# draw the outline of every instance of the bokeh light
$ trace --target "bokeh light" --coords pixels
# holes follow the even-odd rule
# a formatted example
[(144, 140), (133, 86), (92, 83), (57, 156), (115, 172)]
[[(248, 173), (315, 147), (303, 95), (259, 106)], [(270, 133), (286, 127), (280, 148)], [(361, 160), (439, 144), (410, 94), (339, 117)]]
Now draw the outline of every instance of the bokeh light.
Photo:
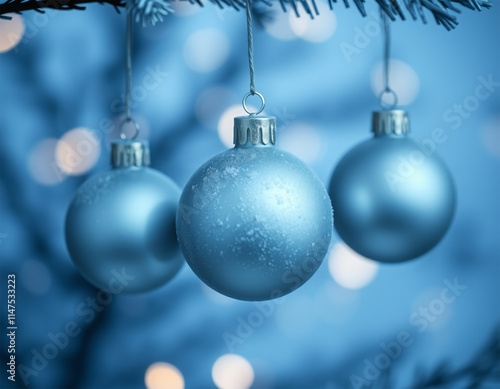
[(318, 15), (314, 15), (314, 19), (311, 19), (307, 14), (297, 18), (294, 12), (289, 12), (289, 21), (291, 29), (298, 37), (309, 42), (318, 43), (328, 40), (334, 33), (337, 26), (337, 22), (335, 14), (326, 3), (318, 2), (316, 4), (320, 14)]
[(21, 281), (24, 287), (30, 292), (34, 294), (41, 295), (46, 293), (50, 288), (52, 284), (52, 276), (49, 270), (45, 264), (38, 260), (27, 260), (23, 265), (21, 269), (20, 274)]
[(486, 150), (490, 154), (495, 157), (500, 158), (500, 116), (496, 116), (490, 118), (486, 123), (481, 132), (481, 139), (483, 146)]
[(195, 32), (189, 36), (184, 46), (183, 54), (186, 64), (193, 70), (200, 73), (209, 73), (219, 68), (228, 58), (230, 51), (230, 44), (228, 39), (224, 33), (217, 29), (204, 29)]
[(58, 140), (53, 138), (48, 138), (37, 143), (31, 151), (28, 158), (27, 165), (30, 176), (37, 182), (44, 185), (53, 185), (62, 182), (66, 177), (65, 173), (60, 168), (56, 160), (56, 148), (58, 144)]
[[(391, 380), (396, 389), (424, 387), (437, 376), (456, 389), (482, 379), (480, 385), (496, 387), (498, 359), (492, 358), (500, 315), (498, 305), (500, 254), (500, 110), (500, 7), (493, 5), (480, 13), (463, 7), (456, 30), (447, 32), (428, 15), (427, 25), (409, 18), (394, 22), (392, 57), (406, 62), (416, 72), (418, 93), (409, 106), (415, 114), (414, 140), (432, 139), (454, 177), (459, 197), (456, 218), (443, 243), (423, 257), (404, 263), (372, 263), (349, 250), (336, 235), (322, 267), (306, 284), (277, 301), (253, 302), (233, 300), (204, 285), (187, 265), (174, 279), (154, 292), (134, 296), (122, 293), (111, 297), (84, 281), (72, 264), (65, 245), (64, 222), (68, 204), (85, 177), (109, 168), (109, 140), (120, 138), (111, 128), (123, 119), (125, 20), (108, 5), (89, 5), (85, 12), (46, 9), (44, 14), (29, 10), (13, 17), (25, 24), (18, 44), (2, 54), (1, 126), (5, 135), (0, 150), (5, 174), (0, 179), (0, 262), (5, 286), (8, 273), (16, 274), (18, 332), (16, 337), (17, 387), (64, 389), (80, 386), (99, 389), (178, 388), (208, 389), (248, 387), (252, 389), (353, 389), (352, 379), (368, 383), (362, 389), (388, 389)], [(378, 3), (365, 1), (367, 17), (362, 18), (352, 0), (348, 9), (339, 1), (312, 21), (300, 2), (295, 3), (302, 17), (297, 20), (290, 2), (285, 13), (277, 1), (269, 7), (261, 3), (254, 21), (256, 87), (267, 99), (266, 113), (277, 117), (278, 149), (289, 151), (312, 167), (326, 185), (334, 163), (351, 147), (369, 137), (369, 111), (377, 106), (377, 97), (372, 90), (372, 73), (382, 58), (383, 40)], [(182, 188), (203, 162), (227, 147), (233, 147), (233, 117), (246, 114), (241, 108), (241, 99), (248, 89), (245, 10), (201, 0), (205, 7), (182, 0), (169, 2), (176, 12), (154, 27), (134, 23), (133, 89), (153, 88), (154, 79), (144, 79), (155, 73), (160, 86), (134, 100), (133, 117), (140, 122), (140, 139), (151, 139), (152, 166), (171, 176)], [(97, 132), (102, 155), (86, 175), (69, 176), (57, 165), (56, 146), (67, 131), (84, 126)], [(186, 64), (184, 49), (193, 33), (209, 28), (219, 30), (229, 42), (229, 55), (210, 73), (196, 71)], [(315, 44), (291, 30), (291, 18), (304, 30), (332, 14), (338, 24), (329, 39)], [(231, 353), (240, 354), (250, 366), (246, 385), (240, 384), (241, 373), (229, 364), (218, 374), (213, 365), (220, 356)], [(447, 281), (455, 283), (469, 287), (443, 310), (437, 301)], [(424, 333), (408, 319), (422, 308), (439, 313)], [(213, 41), (190, 54), (202, 62), (220, 47)], [(392, 358), (394, 345), (406, 330), (414, 342)], [(373, 362), (390, 349), (391, 366), (379, 370)], [(132, 254), (126, 241), (118, 243), (122, 255)], [(0, 42), (3, 38), (8, 21), (0, 20)], [(253, 110), (259, 107), (259, 99), (249, 98)], [(117, 268), (119, 274), (130, 275), (128, 268)], [(223, 383), (214, 383), (212, 368)], [(21, 363), (33, 373), (21, 374)], [(417, 169), (408, 179), (421, 179)]]
[(59, 167), (65, 174), (72, 175), (80, 175), (90, 170), (98, 160), (101, 152), (101, 143), (94, 131), (86, 128), (76, 128), (65, 133), (58, 142), (56, 149), (56, 159)]
[[(395, 59), (391, 59), (389, 63), (390, 68), (389, 73), (389, 86), (396, 94), (398, 98), (398, 105), (407, 105), (412, 103), (418, 95), (420, 86), (419, 81), (419, 77), (413, 68), (405, 62)], [(378, 97), (384, 89), (383, 64), (381, 61), (374, 69), (371, 76), (371, 84), (374, 94)], [(389, 94), (384, 94), (383, 99), (384, 103), (391, 104), (393, 101), (393, 97)]]
[(321, 145), (322, 143), (320, 135), (312, 126), (306, 123), (295, 123), (283, 129), (280, 133), (279, 140), (280, 148), (293, 154), (307, 163), (315, 162), (320, 157)]
[[(234, 117), (241, 116), (246, 116), (248, 115), (245, 111), (241, 105), (234, 105), (226, 109), (226, 110), (221, 116), (219, 120), (217, 128), (219, 137), (222, 143), (229, 148), (234, 146), (233, 140), (234, 134)], [(247, 104), (247, 107), (251, 113), (258, 110), (255, 107)]]
[(359, 289), (364, 287), (372, 281), (376, 275), (379, 267), (378, 263), (360, 255), (353, 250), (344, 243), (337, 243), (332, 249), (329, 256), (328, 266), (331, 275), (338, 284), (349, 289)]
[(174, 11), (173, 15), (183, 17), (192, 15), (198, 12), (203, 8), (198, 5), (199, 4), (193, 4), (189, 1), (187, 0), (183, 0), (185, 1), (173, 1), (169, 3), (171, 7)]
[(246, 359), (239, 355), (233, 354), (225, 354), (217, 359), (212, 368), (212, 377), (215, 384), (219, 389), (249, 389), (254, 380), (254, 371), (250, 363)]
[(156, 362), (148, 367), (145, 376), (145, 384), (147, 389), (184, 389), (185, 385), (184, 379), (182, 373), (174, 366), (168, 363), (162, 362)]
[(15, 47), (21, 40), (23, 36), (24, 30), (24, 24), (23, 19), (21, 15), (13, 14), (6, 14), (5, 16), (13, 18), (10, 20), (0, 20), (0, 53), (8, 51)]
[(264, 22), (266, 23), (264, 25), (266, 32), (275, 38), (280, 40), (289, 41), (297, 39), (297, 35), (295, 34), (290, 25), (290, 18), (288, 13), (282, 12), (275, 12), (272, 19)]

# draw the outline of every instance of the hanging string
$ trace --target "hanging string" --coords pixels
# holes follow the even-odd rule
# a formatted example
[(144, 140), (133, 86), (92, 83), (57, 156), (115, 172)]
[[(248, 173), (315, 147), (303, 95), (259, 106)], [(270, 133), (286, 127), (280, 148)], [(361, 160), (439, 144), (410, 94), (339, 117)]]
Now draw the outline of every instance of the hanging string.
[[(140, 131), (138, 123), (131, 117), (130, 109), (131, 97), (132, 67), (132, 13), (128, 11), (127, 15), (126, 26), (126, 74), (125, 97), (125, 118), (120, 125), (119, 132), (120, 138), (124, 140), (129, 139), (131, 140), (136, 139)], [(135, 132), (133, 136), (129, 137), (125, 134), (124, 129), (125, 125), (132, 122), (135, 128)]]
[[(265, 104), (264, 97), (260, 93), (256, 91), (255, 86), (255, 72), (254, 68), (253, 47), (253, 38), (252, 21), (251, 0), (246, 0), (246, 13), (247, 31), (248, 53), (249, 66), (250, 80), (250, 91), (244, 96), (243, 101), (243, 107), (246, 112), (251, 115), (255, 115), (260, 113), (264, 110)], [(256, 112), (250, 112), (247, 107), (246, 102), (247, 98), (251, 95), (257, 95), (261, 100), (261, 108)]]
[(132, 16), (131, 12), (127, 12), (126, 35), (126, 79), (125, 102), (125, 120), (130, 123), (131, 119), (130, 110), (131, 94), (131, 90), (132, 68), (131, 58), (132, 44)]
[[(390, 29), (386, 14), (384, 10), (380, 9), (384, 35), (384, 42), (383, 65), (383, 72), (384, 88), (379, 97), (379, 105), (385, 110), (392, 110), (397, 106), (398, 98), (395, 92), (390, 88), (389, 83), (390, 50), (391, 40)], [(391, 103), (386, 103), (383, 98), (385, 94), (391, 94), (393, 102)]]
[(246, 0), (246, 9), (247, 27), (248, 49), (248, 55), (250, 75), (250, 91), (251, 95), (255, 95), (256, 91), (255, 90), (255, 73), (254, 69), (253, 48), (253, 40), (252, 21), (251, 2), (250, 0)]

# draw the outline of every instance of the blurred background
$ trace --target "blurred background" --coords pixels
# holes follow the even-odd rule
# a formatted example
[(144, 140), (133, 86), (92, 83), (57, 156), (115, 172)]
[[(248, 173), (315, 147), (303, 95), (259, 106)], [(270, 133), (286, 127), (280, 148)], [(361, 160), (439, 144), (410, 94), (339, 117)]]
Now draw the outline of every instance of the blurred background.
[[(229, 299), (205, 287), (186, 265), (171, 282), (155, 292), (138, 296), (115, 295), (109, 302), (79, 275), (68, 256), (63, 231), (65, 212), (77, 188), (91, 175), (108, 167), (110, 140), (117, 138), (116, 126), (123, 114), (125, 17), (108, 5), (90, 4), (85, 12), (69, 11), (26, 12), (10, 21), (0, 20), (0, 127), (3, 138), (0, 142), (0, 243), (2, 328), (7, 327), (6, 296), (7, 274), (16, 273), (17, 295), (16, 382), (9, 382), (5, 370), (1, 375), (1, 387), (64, 388), (369, 388), (498, 388), (500, 383), (498, 327), (500, 316), (500, 121), (500, 8), (475, 12), (463, 9), (457, 30), (449, 32), (431, 20), (427, 25), (410, 20), (393, 22), (391, 83), (403, 108), (409, 111), (414, 139), (428, 139), (435, 128), (442, 128), (447, 139), (435, 149), (453, 173), (458, 193), (458, 208), (450, 231), (436, 248), (418, 260), (397, 264), (379, 264), (359, 257), (334, 236), (330, 253), (311, 280), (295, 292), (279, 300), (257, 304)], [(351, 147), (370, 137), (371, 111), (378, 109), (377, 97), (381, 87), (382, 35), (375, 1), (367, 3), (368, 16), (364, 19), (355, 8), (337, 4), (331, 13), (326, 3), (317, 2), (321, 15), (311, 21), (304, 11), (300, 18), (274, 4), (270, 17), (263, 17), (255, 31), (256, 88), (267, 98), (266, 113), (277, 117), (280, 147), (299, 156), (327, 183), (336, 163)], [(232, 144), (232, 117), (242, 114), (241, 99), (248, 90), (245, 13), (208, 4), (203, 8), (182, 1), (174, 4), (176, 12), (156, 27), (134, 28), (132, 109), (142, 128), (141, 138), (150, 139), (153, 165), (182, 186), (202, 163)], [(481, 80), (488, 82), (488, 98), (476, 98)], [(8, 338), (2, 335), (2, 366), (6, 367)], [(451, 293), (456, 298), (443, 302), (443, 293)]]

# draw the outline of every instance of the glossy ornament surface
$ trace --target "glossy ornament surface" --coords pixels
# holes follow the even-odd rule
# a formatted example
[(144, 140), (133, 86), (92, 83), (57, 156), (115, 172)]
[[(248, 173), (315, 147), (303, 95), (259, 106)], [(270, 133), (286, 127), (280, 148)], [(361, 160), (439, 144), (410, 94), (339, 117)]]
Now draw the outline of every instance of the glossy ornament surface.
[(182, 193), (177, 217), (177, 230), (180, 246), (188, 264), (200, 279), (216, 291), (233, 298), (252, 301), (272, 299), (289, 293), (307, 281), (320, 266), (328, 250), (333, 225), (331, 205), (326, 191), (316, 174), (301, 161), (292, 155), (273, 147), (276, 139), (275, 118), (252, 116), (235, 118), (235, 148), (220, 153), (204, 164), (191, 178)]
[(86, 279), (96, 287), (115, 293), (138, 293), (150, 291), (163, 285), (179, 271), (184, 261), (176, 239), (175, 220), (180, 190), (172, 180), (160, 172), (149, 167), (149, 151), (147, 143), (143, 141), (124, 141), (112, 143), (112, 169), (100, 173), (86, 181), (78, 190), (68, 210), (66, 220), (66, 238), (67, 246), (74, 264)]
[(394, 110), (373, 113), (373, 127), (374, 137), (356, 146), (343, 157), (336, 167), (332, 176), (329, 189), (335, 216), (335, 228), (347, 245), (360, 254), (368, 258), (383, 262), (397, 262), (409, 260), (421, 256), (433, 248), (443, 238), (451, 223), (454, 213), (456, 202), (455, 190), (452, 178), (446, 166), (435, 154), (435, 150), (428, 144), (419, 144), (408, 137), (409, 127), (406, 111)]

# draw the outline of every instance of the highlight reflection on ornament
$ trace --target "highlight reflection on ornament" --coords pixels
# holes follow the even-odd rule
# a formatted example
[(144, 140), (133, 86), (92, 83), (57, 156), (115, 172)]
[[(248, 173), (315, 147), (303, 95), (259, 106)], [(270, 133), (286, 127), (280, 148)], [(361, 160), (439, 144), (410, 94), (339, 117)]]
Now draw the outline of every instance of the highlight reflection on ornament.
[(408, 138), (409, 126), (407, 112), (399, 110), (373, 112), (373, 138), (360, 144), (352, 149), (341, 159), (332, 176), (329, 189), (335, 216), (335, 227), (341, 237), (353, 250), (366, 257), (383, 262), (400, 262), (421, 256), (433, 248), (443, 238), (451, 223), (455, 209), (456, 197), (452, 177), (443, 162), (429, 149)]
[(292, 155), (274, 147), (276, 139), (275, 117), (244, 116), (236, 117), (234, 123), (235, 148), (220, 153), (204, 164), (191, 178), (182, 193), (177, 217), (177, 230), (180, 246), (188, 264), (200, 279), (215, 290), (230, 297), (245, 300), (263, 300), (275, 298), (289, 293), (307, 281), (319, 267), (328, 251), (332, 228), (332, 211), (327, 192), (318, 178), (304, 163)]
[(179, 271), (184, 261), (176, 240), (175, 219), (180, 190), (172, 180), (158, 171), (149, 167), (149, 148), (146, 141), (126, 141), (112, 143), (112, 169), (100, 173), (85, 182), (78, 190), (69, 208), (66, 219), (66, 242), (72, 259), (75, 265), (87, 280), (98, 288), (115, 293), (137, 293), (150, 291), (163, 285)]

